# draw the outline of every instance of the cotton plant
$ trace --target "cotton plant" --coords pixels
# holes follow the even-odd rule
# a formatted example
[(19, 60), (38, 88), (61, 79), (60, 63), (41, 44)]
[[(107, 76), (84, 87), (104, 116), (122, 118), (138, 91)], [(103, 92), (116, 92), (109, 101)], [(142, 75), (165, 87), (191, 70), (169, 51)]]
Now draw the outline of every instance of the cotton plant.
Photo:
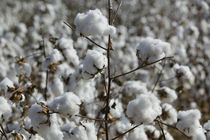
[[(54, 140), (66, 140), (70, 139), (80, 140), (112, 139), (117, 137), (124, 140), (151, 139), (163, 139), (172, 140), (177, 138), (177, 132), (194, 140), (204, 140), (209, 138), (209, 122), (201, 125), (200, 122), (206, 121), (208, 107), (206, 105), (209, 82), (208, 66), (209, 54), (208, 48), (209, 44), (208, 29), (209, 3), (202, 0), (185, 1), (179, 0), (175, 1), (159, 0), (154, 2), (152, 8), (149, 1), (139, 1), (135, 0), (121, 5), (120, 1), (110, 1), (109, 10), (105, 11), (107, 1), (98, 1), (94, 0), (90, 2), (81, 1), (56, 0), (34, 3), (34, 1), (27, 2), (3, 0), (0, 9), (0, 96), (0, 114), (2, 118), (0, 133), (2, 139), (15, 139)], [(19, 94), (20, 90), (25, 98), (12, 103), (11, 97)], [(76, 18), (68, 20), (74, 24), (62, 24), (67, 15)], [(128, 9), (132, 10), (132, 16), (127, 16)], [(182, 96), (190, 100), (182, 102)], [(87, 10), (94, 5), (99, 8)], [(204, 109), (200, 108), (201, 102), (205, 105)], [(15, 56), (21, 60), (14, 62)], [(178, 90), (183, 86), (183, 94)], [(181, 107), (187, 111), (177, 111)], [(197, 108), (204, 113), (202, 117)], [(169, 133), (168, 129), (177, 129)]]

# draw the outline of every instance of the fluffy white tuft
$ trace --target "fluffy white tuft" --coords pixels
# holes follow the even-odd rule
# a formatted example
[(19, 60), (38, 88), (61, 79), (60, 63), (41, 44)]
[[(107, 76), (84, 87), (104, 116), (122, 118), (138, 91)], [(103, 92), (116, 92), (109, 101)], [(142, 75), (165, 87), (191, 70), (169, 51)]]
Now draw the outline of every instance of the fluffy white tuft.
[(136, 123), (149, 123), (153, 122), (156, 117), (162, 114), (162, 110), (160, 106), (160, 101), (157, 97), (150, 93), (145, 93), (140, 95), (137, 98), (129, 102), (126, 113), (129, 118)]
[(137, 48), (137, 56), (140, 62), (143, 63), (150, 63), (158, 60), (166, 56), (167, 56), (170, 51), (170, 44), (166, 42), (164, 42), (160, 40), (151, 38), (152, 37), (149, 37), (142, 39), (142, 41), (141, 41), (139, 46)]
[(77, 97), (74, 93), (70, 92), (67, 92), (57, 97), (50, 103), (49, 107), (51, 110), (62, 114), (65, 115), (71, 116), (79, 113), (79, 108), (80, 110), (79, 106), (81, 103), (81, 102), (78, 96)]
[(82, 72), (83, 78), (88, 79), (92, 78), (99, 72), (103, 70), (107, 65), (107, 60), (105, 56), (101, 53), (97, 51), (93, 50), (88, 50), (88, 51), (86, 55), (85, 59), (83, 63), (83, 67)]
[(115, 27), (109, 25), (107, 19), (101, 12), (99, 9), (94, 9), (96, 10), (89, 10), (89, 11), (85, 13), (81, 13), (77, 14), (76, 19), (75, 17), (74, 23), (76, 26), (76, 31), (79, 33), (81, 33), (86, 36), (92, 35), (96, 36), (97, 35), (111, 35), (115, 34), (116, 30)]

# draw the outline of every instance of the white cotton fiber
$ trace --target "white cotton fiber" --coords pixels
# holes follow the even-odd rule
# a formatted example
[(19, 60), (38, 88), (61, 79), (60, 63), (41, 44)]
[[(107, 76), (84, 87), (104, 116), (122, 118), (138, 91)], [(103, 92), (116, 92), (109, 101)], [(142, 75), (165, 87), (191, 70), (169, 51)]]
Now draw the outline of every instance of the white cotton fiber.
[(109, 25), (108, 22), (107, 18), (103, 15), (99, 9), (94, 9), (96, 10), (89, 10), (89, 11), (85, 13), (81, 13), (77, 14), (76, 19), (75, 17), (74, 23), (76, 26), (76, 31), (79, 33), (81, 33), (86, 36), (93, 35), (95, 36), (100, 35), (98, 36), (105, 35), (111, 35), (115, 34), (116, 30), (115, 27)]
[(181, 111), (179, 111), (178, 114), (178, 121), (176, 126), (179, 130), (183, 131), (186, 135), (190, 136), (194, 136), (199, 129), (202, 128), (200, 124), (199, 119), (201, 118), (201, 114), (199, 110), (195, 109), (191, 109), (193, 110)]
[(145, 63), (151, 63), (160, 59), (168, 55), (169, 52), (170, 54), (170, 44), (166, 42), (164, 42), (160, 40), (151, 38), (152, 37), (148, 37), (141, 40), (140, 44), (137, 48), (137, 56), (140, 62)]
[(146, 93), (139, 95), (137, 98), (129, 102), (126, 113), (129, 118), (133, 121), (138, 124), (141, 123), (150, 123), (154, 121), (154, 118), (155, 120), (157, 116), (161, 115), (162, 111), (162, 110), (160, 106), (160, 101), (156, 96), (151, 93)]
[(76, 51), (73, 46), (73, 40), (69, 38), (63, 38), (59, 39), (56, 43), (56, 45), (61, 49), (62, 49), (63, 52), (68, 62), (74, 64), (75, 66), (79, 65), (79, 58)]
[(79, 113), (79, 108), (80, 110), (79, 104), (80, 106), (81, 102), (78, 96), (77, 97), (74, 93), (70, 92), (67, 92), (55, 98), (54, 99), (49, 105), (49, 108), (53, 111), (57, 112), (61, 114), (71, 116)]
[(7, 119), (11, 116), (12, 111), (11, 106), (8, 102), (4, 97), (0, 97), (0, 118), (3, 114), (4, 119), (8, 120)]
[(51, 82), (49, 86), (50, 90), (53, 94), (54, 96), (58, 96), (64, 93), (64, 85), (60, 78), (56, 77), (55, 77), (52, 82)]
[(4, 92), (5, 94), (7, 91), (8, 87), (14, 87), (14, 85), (12, 81), (8, 78), (7, 77), (3, 79), (0, 83), (0, 90)]
[(99, 52), (95, 50), (88, 50), (88, 51), (86, 55), (85, 60), (83, 62), (83, 67), (82, 72), (83, 78), (88, 79), (92, 78), (99, 72), (103, 70), (107, 65), (107, 61), (106, 56)]

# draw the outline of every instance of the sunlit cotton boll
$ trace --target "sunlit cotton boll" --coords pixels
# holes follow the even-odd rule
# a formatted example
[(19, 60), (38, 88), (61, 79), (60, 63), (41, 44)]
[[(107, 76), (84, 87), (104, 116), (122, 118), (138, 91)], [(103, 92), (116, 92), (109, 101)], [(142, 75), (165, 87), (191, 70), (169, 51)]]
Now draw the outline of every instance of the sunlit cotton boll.
[(160, 106), (160, 101), (154, 94), (150, 93), (146, 93), (139, 95), (137, 98), (129, 102), (126, 113), (130, 120), (138, 124), (141, 123), (150, 123), (154, 121), (154, 118), (155, 120), (157, 116), (161, 115), (162, 111), (161, 107)]
[(99, 52), (94, 50), (88, 50), (87, 54), (86, 55), (84, 62), (83, 60), (83, 65), (82, 74), (83, 78), (88, 79), (93, 78), (96, 74), (104, 69), (107, 65), (107, 61), (106, 56)]
[(181, 111), (179, 111), (178, 114), (178, 121), (176, 126), (179, 130), (183, 131), (186, 135), (191, 136), (195, 136), (199, 130), (200, 129), (202, 128), (200, 124), (199, 119), (201, 118), (201, 114), (199, 110), (195, 109), (191, 109), (193, 110)]
[(141, 41), (139, 46), (137, 48), (137, 56), (141, 64), (142, 63), (151, 63), (167, 56), (170, 52), (170, 47), (171, 47), (169, 43), (156, 39), (150, 38), (152, 37), (149, 37), (142, 39), (142, 41)]
[(115, 34), (116, 30), (116, 28), (108, 24), (108, 22), (107, 18), (103, 15), (99, 9), (94, 9), (96, 10), (89, 10), (88, 12), (84, 13), (78, 13), (74, 21), (74, 23), (76, 26), (76, 31), (79, 33), (81, 33), (86, 36), (93, 35), (95, 36), (100, 35), (98, 36), (105, 35), (111, 35)]
[(67, 92), (55, 98), (49, 105), (49, 107), (52, 111), (57, 112), (66, 116), (71, 116), (79, 113), (79, 108), (80, 110), (79, 104), (80, 106), (81, 102), (78, 96), (77, 97), (74, 93), (70, 92)]

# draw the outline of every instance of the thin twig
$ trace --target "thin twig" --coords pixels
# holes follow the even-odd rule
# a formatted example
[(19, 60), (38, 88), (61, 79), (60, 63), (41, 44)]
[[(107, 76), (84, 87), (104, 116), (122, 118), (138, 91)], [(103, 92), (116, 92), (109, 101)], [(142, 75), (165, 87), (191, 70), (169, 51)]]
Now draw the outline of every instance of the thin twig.
[(121, 0), (119, 4), (118, 2), (118, 6), (116, 12), (115, 12), (113, 17), (112, 24), (114, 24), (116, 18), (119, 10), (122, 4), (122, 0)]
[[(102, 49), (107, 50), (107, 49), (103, 47), (88, 37), (81, 33), (80, 32), (81, 36), (83, 36), (84, 37), (92, 43)], [(74, 26), (72, 26), (68, 23), (64, 21), (64, 25), (65, 24), (74, 31), (76, 30), (72, 27)]]
[(130, 132), (141, 125), (143, 125), (141, 124), (143, 123), (139, 124), (130, 129), (123, 133), (111, 139), (113, 140), (117, 139), (121, 137)]
[[(159, 121), (157, 121), (159, 127), (160, 127), (164, 140), (166, 140), (165, 134), (163, 129)], [(158, 116), (158, 118), (159, 118), (159, 117)]]
[(39, 54), (39, 55), (43, 53), (44, 52), (35, 52), (35, 53), (25, 56), (22, 58), (26, 58), (34, 56)]
[(3, 134), (6, 139), (7, 140), (9, 140), (7, 134), (4, 129), (2, 125), (3, 124), (0, 124), (2, 136)]
[(155, 121), (160, 123), (168, 127), (172, 128), (176, 130), (186, 137), (188, 139), (190, 139), (190, 137), (185, 134), (185, 133), (179, 130), (179, 129), (172, 125), (167, 124), (163, 122), (156, 119), (155, 120)]
[(128, 74), (132, 73), (140, 69), (154, 64), (158, 62), (166, 59), (170, 59), (174, 57), (173, 56), (171, 57), (165, 57), (161, 59), (155, 61), (144, 65), (141, 65), (134, 69), (124, 73), (118, 75), (111, 78), (113, 79), (120, 78), (118, 77), (124, 76)]
[(153, 93), (159, 81), (160, 80), (163, 73), (163, 70), (165, 66), (165, 62), (167, 61), (164, 60), (162, 68), (159, 73), (158, 76), (157, 80), (156, 81), (152, 90)]
[[(111, 76), (111, 72), (110, 57), (110, 51), (112, 48), (112, 44), (111, 37), (109, 34), (108, 38), (108, 42), (107, 55), (108, 71), (108, 82), (107, 95), (106, 99), (105, 114), (105, 126), (106, 140), (109, 140), (109, 136), (108, 121), (108, 115), (110, 110), (109, 105), (110, 98), (111, 84), (112, 81)], [(109, 14), (108, 20), (109, 18), (109, 25), (111, 25), (111, 21), (112, 7), (112, 0), (108, 0), (108, 14), (109, 12), (108, 16)]]
[[(46, 77), (45, 86), (44, 95), (44, 99), (47, 100), (47, 88), (48, 82), (49, 72), (47, 68), (46, 73)], [(43, 43), (44, 55), (45, 59), (47, 57), (46, 54), (47, 56), (45, 48), (44, 38), (42, 35), (43, 39), (42, 37)]]
[(104, 119), (92, 118), (87, 116), (83, 116), (83, 115), (78, 114), (76, 115), (75, 116), (87, 119), (97, 121), (104, 121)]

